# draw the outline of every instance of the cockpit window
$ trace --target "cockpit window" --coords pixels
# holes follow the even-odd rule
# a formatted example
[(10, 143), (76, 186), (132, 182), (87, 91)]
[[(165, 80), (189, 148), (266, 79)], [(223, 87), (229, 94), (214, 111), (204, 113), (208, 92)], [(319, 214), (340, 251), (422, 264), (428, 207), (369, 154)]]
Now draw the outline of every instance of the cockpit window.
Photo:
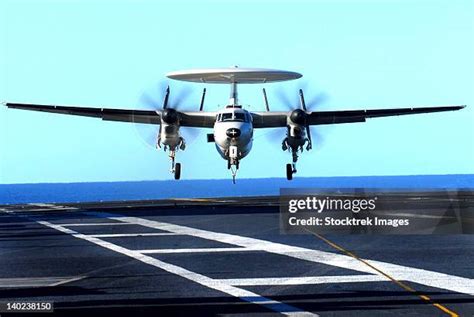
[(220, 117), (219, 116), (219, 121), (233, 121), (248, 122), (247, 117), (246, 115), (245, 117), (245, 113), (237, 112), (233, 112), (228, 113), (222, 113)]
[(223, 113), (221, 117), (221, 121), (232, 121), (232, 113)]
[(243, 113), (234, 113), (234, 120), (236, 121), (240, 121), (245, 122), (245, 114)]

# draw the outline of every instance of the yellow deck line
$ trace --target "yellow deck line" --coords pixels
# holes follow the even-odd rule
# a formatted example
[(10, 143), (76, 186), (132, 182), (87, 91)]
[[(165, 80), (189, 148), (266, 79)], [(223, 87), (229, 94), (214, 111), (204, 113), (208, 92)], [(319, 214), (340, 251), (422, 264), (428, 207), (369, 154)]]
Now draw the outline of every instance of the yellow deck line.
[(412, 293), (424, 301), (435, 307), (448, 315), (452, 317), (459, 317), (459, 314), (449, 309), (443, 305), (439, 303), (435, 302), (428, 296), (420, 293), (407, 284), (403, 282), (398, 280), (374, 266), (367, 261), (361, 258), (354, 253), (331, 241), (319, 234), (306, 230), (323, 241), (327, 244), (339, 251), (349, 256), (350, 256), (368, 266), (380, 274), (384, 276), (407, 291)]

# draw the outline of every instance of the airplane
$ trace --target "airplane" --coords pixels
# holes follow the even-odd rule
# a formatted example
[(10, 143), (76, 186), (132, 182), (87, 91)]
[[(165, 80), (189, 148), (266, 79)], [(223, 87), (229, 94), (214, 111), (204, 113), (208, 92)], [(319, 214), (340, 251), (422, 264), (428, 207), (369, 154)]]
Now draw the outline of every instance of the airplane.
[(291, 163), (286, 164), (286, 178), (291, 181), (297, 171), (296, 164), (304, 148), (308, 151), (312, 149), (312, 142), (310, 126), (319, 125), (364, 122), (368, 119), (381, 117), (451, 111), (463, 109), (466, 105), (450, 106), (359, 110), (307, 111), (303, 90), (299, 90), (300, 106), (290, 111), (270, 111), (266, 91), (263, 87), (263, 97), (266, 111), (247, 111), (239, 104), (237, 89), (238, 84), (264, 84), (298, 79), (302, 77), (300, 73), (273, 69), (251, 68), (242, 68), (236, 66), (228, 68), (196, 69), (171, 72), (166, 75), (169, 79), (208, 84), (230, 84), (230, 100), (223, 110), (211, 112), (203, 111), (206, 88), (204, 88), (198, 112), (180, 111), (169, 106), (170, 88), (166, 89), (161, 110), (135, 110), (104, 108), (91, 108), (71, 106), (5, 103), (10, 108), (99, 118), (109, 121), (117, 121), (159, 125), (156, 146), (168, 151), (171, 164), (170, 171), (178, 181), (181, 176), (181, 164), (176, 162), (176, 152), (186, 149), (186, 143), (180, 132), (180, 127), (213, 128), (213, 133), (207, 134), (207, 141), (215, 143), (217, 151), (227, 163), (227, 169), (231, 171), (234, 185), (240, 161), (250, 153), (252, 146), (254, 129), (273, 128), (286, 128), (286, 137), (282, 140), (281, 149), (291, 153)]

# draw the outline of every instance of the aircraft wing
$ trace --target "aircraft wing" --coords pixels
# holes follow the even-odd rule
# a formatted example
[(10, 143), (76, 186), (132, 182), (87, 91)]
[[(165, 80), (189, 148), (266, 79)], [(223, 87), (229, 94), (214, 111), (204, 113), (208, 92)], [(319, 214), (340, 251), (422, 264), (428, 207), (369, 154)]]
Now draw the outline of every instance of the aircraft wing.
[[(443, 106), (439, 107), (400, 108), (384, 109), (358, 110), (321, 111), (308, 112), (307, 120), (309, 125), (337, 124), (342, 123), (365, 122), (366, 119), (373, 118), (393, 116), (417, 114), (459, 110), (464, 108), (466, 106)], [(262, 128), (287, 127), (287, 118), (290, 112), (252, 112), (254, 128)]]
[[(112, 109), (110, 108), (93, 108), (69, 106), (43, 105), (31, 104), (7, 103), (5, 104), (9, 108), (54, 113), (90, 117), (100, 118), (107, 121), (132, 122), (146, 124), (160, 124), (161, 120), (160, 115), (161, 111), (145, 110)], [(195, 127), (212, 128), (215, 121), (215, 112), (180, 112), (181, 119), (180, 126)]]

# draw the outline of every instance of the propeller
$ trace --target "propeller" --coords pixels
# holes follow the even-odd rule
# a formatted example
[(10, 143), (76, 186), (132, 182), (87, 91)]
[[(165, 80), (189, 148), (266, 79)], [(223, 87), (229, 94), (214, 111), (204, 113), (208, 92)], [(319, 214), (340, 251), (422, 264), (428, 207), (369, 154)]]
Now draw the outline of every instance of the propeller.
[[(165, 81), (161, 81), (149, 89), (145, 90), (139, 98), (139, 109), (143, 110), (162, 111), (162, 115), (166, 116), (166, 120), (170, 122), (174, 121), (178, 114), (176, 110), (180, 108), (191, 93), (190, 87), (184, 86), (172, 94), (171, 93), (170, 88)], [(148, 146), (155, 148), (160, 128), (159, 124), (152, 122), (152, 120), (133, 115), (132, 120), (134, 124), (135, 130), (140, 139)], [(197, 137), (199, 133), (196, 129), (190, 128), (181, 128), (180, 130), (187, 143), (188, 144), (192, 143)]]
[[(301, 85), (298, 91), (298, 95), (293, 98), (289, 98), (287, 94), (281, 89), (276, 91), (276, 95), (280, 101), (288, 110), (288, 111), (292, 111), (291, 116), (292, 121), (297, 122), (305, 126), (307, 137), (312, 145), (312, 134), (317, 139), (320, 146), (323, 142), (323, 138), (322, 134), (315, 130), (310, 126), (306, 124), (306, 113), (310, 111), (314, 111), (315, 108), (326, 101), (328, 97), (326, 93), (322, 92), (312, 96), (309, 100), (306, 100), (304, 94), (303, 90), (308, 86), (308, 82), (304, 81)], [(307, 148), (311, 150), (311, 147)]]

